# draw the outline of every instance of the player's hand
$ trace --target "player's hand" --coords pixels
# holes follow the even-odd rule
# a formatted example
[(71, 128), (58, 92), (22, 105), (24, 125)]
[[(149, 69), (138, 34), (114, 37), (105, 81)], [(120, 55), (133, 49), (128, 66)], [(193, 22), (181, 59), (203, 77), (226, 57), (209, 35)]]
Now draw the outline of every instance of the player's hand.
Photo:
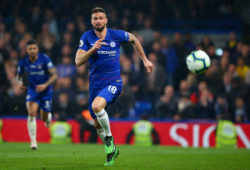
[(18, 83), (18, 88), (25, 91), (26, 89), (27, 91), (27, 87), (22, 84), (23, 83)]
[(147, 59), (144, 63), (144, 65), (148, 73), (152, 72), (153, 67), (153, 63), (149, 60)]
[(108, 45), (104, 42), (102, 41), (106, 38), (102, 38), (98, 40), (97, 40), (94, 45), (93, 47), (95, 50), (99, 50), (100, 49), (102, 45)]
[(46, 85), (44, 84), (40, 84), (42, 85), (37, 85), (36, 88), (36, 92), (41, 92), (45, 90), (46, 89)]

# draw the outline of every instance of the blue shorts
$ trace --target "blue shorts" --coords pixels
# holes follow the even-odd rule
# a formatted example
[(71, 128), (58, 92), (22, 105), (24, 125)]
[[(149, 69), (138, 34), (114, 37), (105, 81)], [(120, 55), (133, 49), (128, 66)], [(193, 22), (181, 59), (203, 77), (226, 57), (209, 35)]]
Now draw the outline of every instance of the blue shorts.
[(106, 100), (107, 104), (107, 106), (115, 101), (119, 96), (122, 90), (122, 83), (120, 82), (116, 82), (118, 83), (113, 83), (104, 87), (105, 88), (98, 89), (100, 88), (91, 88), (90, 86), (89, 93), (89, 109), (91, 116), (93, 119), (97, 119), (95, 114), (92, 109), (92, 103), (97, 96), (102, 97)]
[(41, 109), (46, 112), (51, 112), (52, 104), (53, 90), (46, 90), (40, 93), (36, 92), (35, 89), (28, 88), (27, 94), (26, 97), (26, 102), (31, 101), (38, 103), (38, 104), (40, 108)]

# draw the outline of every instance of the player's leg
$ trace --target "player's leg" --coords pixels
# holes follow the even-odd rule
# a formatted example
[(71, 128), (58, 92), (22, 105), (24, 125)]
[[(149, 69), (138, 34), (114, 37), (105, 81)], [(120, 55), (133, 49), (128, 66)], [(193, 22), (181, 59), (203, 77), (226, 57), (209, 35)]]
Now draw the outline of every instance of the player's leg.
[(51, 91), (47, 91), (49, 92), (44, 92), (44, 93), (41, 98), (40, 111), (40, 116), (43, 121), (44, 122), (46, 127), (49, 127), (50, 123), (51, 125), (52, 117), (51, 111), (52, 105), (52, 96), (53, 92)]
[(99, 92), (100, 91), (94, 88), (92, 89), (91, 87), (89, 90), (89, 104), (90, 102), (89, 109), (91, 117), (94, 119), (94, 124), (97, 131), (98, 136), (99, 136), (103, 143), (104, 141), (104, 139), (106, 135), (105, 136), (104, 128), (100, 125), (94, 112), (92, 108), (92, 105), (93, 101)]
[(39, 104), (35, 102), (31, 101), (28, 101), (27, 100), (26, 105), (28, 112), (28, 118), (27, 122), (28, 130), (31, 142), (31, 149), (35, 149), (37, 148), (36, 133), (37, 128), (36, 119), (37, 113), (39, 106)]
[(107, 86), (98, 93), (94, 100), (92, 104), (92, 110), (94, 111), (95, 115), (96, 116), (99, 123), (103, 128), (106, 136), (104, 141), (105, 145), (105, 150), (107, 154), (107, 160), (104, 165), (106, 166), (110, 166), (113, 165), (114, 161), (114, 159), (118, 156), (119, 152), (115, 145), (114, 144), (114, 140), (111, 133), (109, 120), (107, 112), (105, 111), (105, 107), (109, 104), (113, 103), (117, 98), (119, 95), (121, 91), (122, 87), (121, 83), (115, 83), (111, 85), (109, 85)]
[(112, 136), (112, 134), (110, 128), (109, 118), (107, 113), (104, 108), (106, 107), (107, 103), (105, 99), (103, 97), (97, 96), (94, 100), (92, 104), (92, 108), (96, 116), (99, 123), (104, 130), (105, 134), (105, 136)]
[(110, 166), (114, 163), (114, 159), (116, 158), (119, 153), (119, 152), (114, 143), (113, 137), (110, 128), (110, 124), (108, 115), (104, 108), (105, 108), (107, 104), (106, 99), (102, 98), (104, 97), (97, 96), (94, 100), (92, 104), (92, 108), (96, 116), (99, 123), (104, 130), (105, 134), (104, 142), (105, 144), (105, 151), (107, 155), (107, 160), (104, 165), (106, 166)]
[(52, 115), (51, 112), (47, 112), (41, 109), (40, 112), (40, 116), (43, 121), (44, 122), (46, 127), (49, 127), (51, 123), (52, 119)]
[(94, 124), (97, 131), (98, 136), (99, 136), (102, 141), (103, 143), (105, 138), (105, 133), (104, 128), (101, 128), (103, 127), (99, 124), (98, 120), (94, 119)]

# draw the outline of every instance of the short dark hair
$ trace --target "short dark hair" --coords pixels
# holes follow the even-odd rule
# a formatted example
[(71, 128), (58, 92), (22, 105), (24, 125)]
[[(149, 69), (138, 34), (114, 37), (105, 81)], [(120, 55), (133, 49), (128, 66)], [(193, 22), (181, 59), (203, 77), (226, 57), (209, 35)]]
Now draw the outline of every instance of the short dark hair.
[(33, 44), (38, 45), (38, 44), (35, 40), (31, 39), (33, 40), (29, 40), (26, 44), (26, 46), (33, 45)]
[(95, 13), (101, 12), (105, 14), (106, 16), (106, 11), (102, 8), (100, 7), (96, 7), (92, 9), (91, 14), (91, 15)]

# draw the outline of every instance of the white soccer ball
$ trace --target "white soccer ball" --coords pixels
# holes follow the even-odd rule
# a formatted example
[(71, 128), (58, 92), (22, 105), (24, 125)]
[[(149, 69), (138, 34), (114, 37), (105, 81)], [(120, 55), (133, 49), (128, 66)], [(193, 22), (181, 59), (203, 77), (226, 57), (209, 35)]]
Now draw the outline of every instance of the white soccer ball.
[(194, 73), (199, 74), (204, 73), (210, 66), (211, 62), (209, 57), (206, 52), (205, 52), (201, 50), (197, 50), (197, 51), (190, 52), (192, 53), (188, 55), (186, 59), (186, 63), (189, 70)]

